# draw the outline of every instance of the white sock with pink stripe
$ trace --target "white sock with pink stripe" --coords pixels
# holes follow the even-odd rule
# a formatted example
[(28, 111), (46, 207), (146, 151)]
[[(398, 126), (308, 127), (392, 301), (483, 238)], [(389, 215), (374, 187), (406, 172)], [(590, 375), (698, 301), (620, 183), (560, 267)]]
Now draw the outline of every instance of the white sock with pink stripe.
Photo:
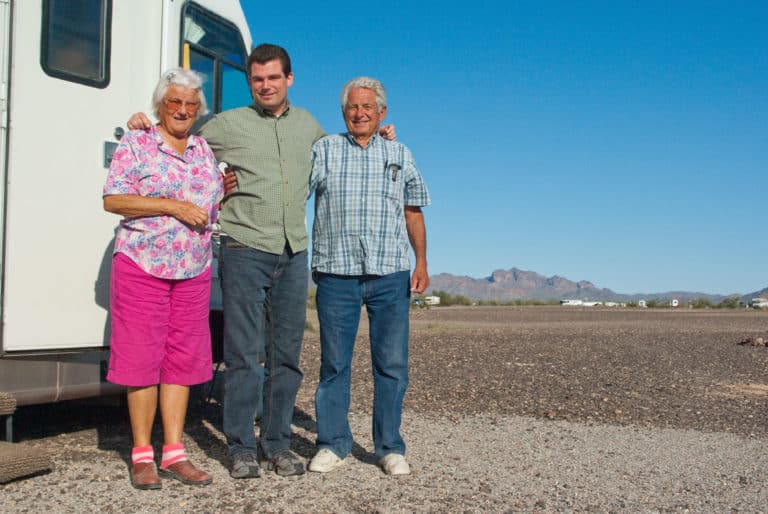
[(145, 462), (154, 462), (154, 454), (153, 449), (151, 445), (147, 445), (145, 446), (141, 446), (133, 447), (132, 452), (132, 463), (135, 464)]
[(187, 460), (185, 453), (184, 446), (181, 442), (176, 444), (168, 445), (163, 445), (161, 467), (164, 469), (180, 461)]

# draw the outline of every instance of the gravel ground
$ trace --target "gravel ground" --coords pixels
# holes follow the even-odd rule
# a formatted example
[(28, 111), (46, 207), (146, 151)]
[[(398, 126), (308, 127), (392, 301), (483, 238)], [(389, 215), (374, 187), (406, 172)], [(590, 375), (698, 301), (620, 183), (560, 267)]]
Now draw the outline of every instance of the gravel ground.
[[(669, 311), (610, 309), (485, 307), (481, 308), (440, 308), (412, 311), (411, 384), (406, 400), (403, 428), (413, 473), (406, 477), (385, 477), (375, 465), (370, 437), (371, 380), (364, 329), (355, 355), (351, 420), (356, 444), (346, 466), (330, 474), (284, 478), (271, 474), (255, 480), (234, 481), (226, 474), (218, 395), (209, 403), (192, 405), (185, 442), (194, 461), (214, 474), (214, 485), (196, 489), (165, 480), (163, 491), (133, 491), (127, 479), (129, 436), (124, 407), (113, 401), (68, 402), (51, 406), (21, 408), (16, 416), (15, 432), (27, 444), (52, 451), (56, 466), (53, 472), (0, 486), (4, 511), (11, 512), (398, 512), (429, 511), (471, 512), (562, 511), (619, 512), (768, 512), (768, 451), (764, 450), (768, 432), (768, 349), (735, 344), (746, 337), (766, 336), (768, 315), (759, 311)], [(312, 398), (318, 371), (318, 339), (316, 331), (307, 331), (304, 354), (305, 381), (296, 406), (293, 447), (302, 456), (311, 458), (315, 431)]]

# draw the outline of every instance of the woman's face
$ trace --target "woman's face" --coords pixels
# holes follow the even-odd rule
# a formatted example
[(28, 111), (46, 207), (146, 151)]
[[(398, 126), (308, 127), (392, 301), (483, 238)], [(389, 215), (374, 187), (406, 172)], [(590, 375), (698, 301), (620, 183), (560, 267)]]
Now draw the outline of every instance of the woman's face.
[(186, 137), (196, 119), (198, 111), (200, 105), (197, 90), (190, 89), (175, 85), (169, 86), (163, 99), (159, 110), (160, 118), (160, 125), (169, 133), (177, 137)]

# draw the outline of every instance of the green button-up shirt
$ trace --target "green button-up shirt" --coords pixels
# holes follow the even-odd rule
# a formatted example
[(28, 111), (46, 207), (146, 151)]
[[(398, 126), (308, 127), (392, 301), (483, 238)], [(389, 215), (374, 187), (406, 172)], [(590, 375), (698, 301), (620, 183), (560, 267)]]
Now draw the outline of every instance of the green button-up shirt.
[(306, 205), (309, 177), (311, 170), (311, 145), (326, 134), (312, 115), (304, 109), (290, 105), (278, 118), (253, 105), (225, 111), (215, 116), (202, 127), (199, 134), (205, 138), (219, 162), (225, 162), (235, 169), (238, 181), (238, 188), (227, 197), (220, 215), (222, 231), (240, 242), (253, 248), (273, 254), (281, 254), (287, 243), (293, 252), (307, 250)]

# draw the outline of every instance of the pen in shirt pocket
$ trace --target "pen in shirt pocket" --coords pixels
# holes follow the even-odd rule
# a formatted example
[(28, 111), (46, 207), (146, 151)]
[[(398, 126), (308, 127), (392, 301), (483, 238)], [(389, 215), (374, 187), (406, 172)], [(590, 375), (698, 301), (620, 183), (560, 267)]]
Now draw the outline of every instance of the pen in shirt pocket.
[(389, 167), (391, 175), (392, 180), (394, 183), (397, 179), (397, 177), (398, 173), (401, 168), (401, 166), (397, 164), (391, 164), (387, 167)]

